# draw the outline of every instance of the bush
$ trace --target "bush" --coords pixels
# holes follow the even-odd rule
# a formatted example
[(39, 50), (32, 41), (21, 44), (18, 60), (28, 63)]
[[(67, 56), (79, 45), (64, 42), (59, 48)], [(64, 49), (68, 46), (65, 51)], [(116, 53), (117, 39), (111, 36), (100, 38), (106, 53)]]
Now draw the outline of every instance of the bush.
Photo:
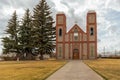
[(7, 56), (2, 58), (4, 59), (2, 60), (9, 61), (13, 61), (17, 59), (16, 57), (11, 57)]

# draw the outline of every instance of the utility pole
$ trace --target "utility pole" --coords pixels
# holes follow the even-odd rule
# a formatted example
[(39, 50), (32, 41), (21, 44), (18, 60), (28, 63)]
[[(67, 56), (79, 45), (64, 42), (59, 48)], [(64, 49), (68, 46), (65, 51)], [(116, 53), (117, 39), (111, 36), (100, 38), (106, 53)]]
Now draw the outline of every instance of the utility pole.
[(115, 48), (115, 56), (117, 56), (117, 53)]
[(103, 49), (104, 55), (105, 58), (105, 45)]

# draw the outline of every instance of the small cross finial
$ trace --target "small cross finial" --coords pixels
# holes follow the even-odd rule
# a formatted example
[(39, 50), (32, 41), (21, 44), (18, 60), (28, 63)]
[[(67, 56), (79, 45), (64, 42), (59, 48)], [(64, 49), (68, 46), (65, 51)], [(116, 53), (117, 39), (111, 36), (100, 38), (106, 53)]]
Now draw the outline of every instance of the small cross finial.
[(76, 24), (79, 22), (75, 21)]

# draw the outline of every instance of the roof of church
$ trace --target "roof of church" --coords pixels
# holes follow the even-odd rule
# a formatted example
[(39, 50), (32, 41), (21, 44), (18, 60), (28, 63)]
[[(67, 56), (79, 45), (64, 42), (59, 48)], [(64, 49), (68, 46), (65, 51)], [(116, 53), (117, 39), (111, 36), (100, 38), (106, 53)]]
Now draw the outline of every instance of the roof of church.
[(79, 29), (82, 33), (86, 33), (76, 24), (66, 33), (69, 33), (75, 28)]

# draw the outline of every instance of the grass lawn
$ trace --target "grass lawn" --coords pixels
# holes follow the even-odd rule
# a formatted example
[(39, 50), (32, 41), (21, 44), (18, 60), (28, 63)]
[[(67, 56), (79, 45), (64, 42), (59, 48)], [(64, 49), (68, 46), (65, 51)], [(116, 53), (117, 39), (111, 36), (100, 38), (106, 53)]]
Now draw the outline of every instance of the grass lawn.
[(66, 61), (18, 61), (20, 62), (14, 61), (2, 61), (4, 62), (0, 62), (0, 80), (43, 80), (58, 69), (65, 64), (66, 64)]
[(88, 65), (94, 70), (102, 76), (107, 80), (120, 80), (120, 59), (99, 59), (97, 60), (85, 60), (84, 62)]

